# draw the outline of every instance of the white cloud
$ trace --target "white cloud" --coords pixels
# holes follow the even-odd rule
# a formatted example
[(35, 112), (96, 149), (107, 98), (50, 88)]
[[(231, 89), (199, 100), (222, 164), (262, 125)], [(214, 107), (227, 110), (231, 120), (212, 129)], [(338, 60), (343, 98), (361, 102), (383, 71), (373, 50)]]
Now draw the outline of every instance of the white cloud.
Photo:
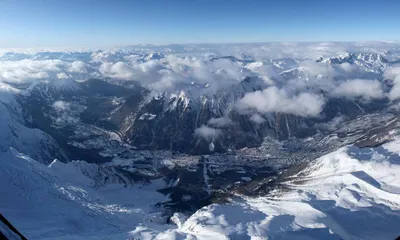
[(208, 124), (214, 127), (218, 128), (222, 128), (227, 127), (233, 124), (232, 120), (227, 117), (221, 117), (219, 118), (211, 118), (208, 122)]
[(291, 96), (283, 89), (279, 89), (274, 86), (263, 90), (264, 91), (259, 91), (248, 93), (241, 99), (239, 101), (237, 106), (239, 110), (244, 111), (247, 109), (252, 108), (262, 113), (274, 112), (278, 112), (283, 113), (292, 114), (305, 117), (314, 116), (318, 115), (322, 110), (324, 103), (324, 99), (319, 95), (314, 94), (306, 92)]
[(71, 63), (68, 69), (68, 72), (75, 73), (87, 73), (87, 64), (85, 62), (79, 61), (75, 61)]
[(68, 61), (54, 60), (26, 59), (21, 60), (13, 61), (0, 61), (0, 81), (4, 81), (18, 83), (26, 83), (33, 82), (37, 80), (46, 79), (54, 79), (56, 78), (61, 79), (70, 78), (73, 76), (70, 74), (83, 74), (79, 76), (81, 76), (84, 78), (89, 78), (91, 73), (88, 70), (87, 64), (81, 61), (67, 62)]
[(328, 130), (333, 131), (336, 129), (344, 122), (345, 118), (342, 116), (336, 116), (338, 117), (334, 117), (331, 121), (319, 124), (318, 125), (319, 127), (324, 128)]
[(55, 115), (53, 116), (53, 120), (54, 120), (56, 124), (74, 124), (80, 121), (79, 116), (80, 113), (84, 111), (87, 107), (74, 103), (72, 103), (64, 101), (55, 101), (52, 105), (52, 106), (55, 111)]
[(49, 74), (46, 72), (40, 71), (42, 72), (34, 73), (33, 72), (32, 77), (35, 78), (40, 79), (44, 79), (49, 77)]
[(260, 115), (256, 113), (257, 114), (253, 114), (250, 118), (251, 121), (257, 124), (261, 124), (265, 122), (266, 120)]
[(346, 62), (338, 65), (337, 65), (339, 69), (343, 70), (344, 71), (349, 73), (355, 70), (355, 67), (349, 63)]
[(107, 77), (114, 78), (129, 80), (133, 78), (134, 72), (133, 68), (131, 67), (127, 64), (123, 62), (119, 62), (115, 63), (116, 64), (106, 62), (101, 65), (99, 70), (103, 75)]
[(400, 75), (398, 75), (394, 78), (393, 85), (393, 86), (388, 95), (389, 99), (391, 100), (395, 100), (400, 98)]
[(0, 104), (3, 103), (9, 104), (10, 103), (14, 103), (15, 99), (14, 97), (15, 95), (16, 94), (20, 92), (21, 91), (17, 89), (9, 85), (10, 84), (2, 83), (0, 80)]
[(336, 88), (332, 91), (332, 95), (336, 97), (342, 97), (353, 98), (360, 97), (364, 99), (364, 100), (379, 99), (384, 97), (384, 92), (383, 92), (381, 83), (377, 80), (371, 80), (356, 79), (348, 81), (342, 83)]
[(168, 55), (161, 59), (155, 59), (143, 62), (139, 61), (129, 63), (120, 61), (115, 63), (111, 62), (103, 62), (99, 69), (100, 73), (106, 77), (140, 81), (143, 85), (158, 91), (170, 91), (191, 88), (195, 88), (199, 92), (204, 91), (208, 92), (215, 91), (220, 88), (240, 81), (245, 75), (237, 64), (229, 60), (225, 59), (210, 61), (207, 59), (201, 59), (194, 57), (183, 57), (172, 55)]
[(57, 74), (56, 73), (56, 77), (59, 79), (66, 79), (71, 78), (71, 75), (67, 75), (66, 73), (62, 72)]
[(221, 134), (221, 130), (210, 127), (203, 125), (202, 126), (196, 129), (195, 130), (195, 135), (200, 137), (206, 140), (207, 141), (211, 141), (214, 139), (219, 138), (217, 137)]
[(398, 76), (400, 75), (400, 66), (396, 65), (398, 66), (387, 68), (389, 69), (386, 69), (383, 75), (386, 78), (384, 79), (389, 79), (393, 80)]
[[(146, 51), (156, 52), (151, 47), (142, 48), (131, 52), (115, 50), (109, 51), (88, 52), (87, 56), (58, 53), (54, 55), (47, 53), (42, 53), (26, 55), (26, 59), (2, 60), (0, 55), (0, 81), (16, 82), (21, 83), (44, 79), (84, 79), (94, 77), (105, 77), (139, 81), (143, 85), (151, 89), (170, 92), (184, 90), (196, 94), (212, 93), (237, 83), (247, 76), (261, 76), (269, 86), (278, 85), (278, 91), (271, 91), (280, 99), (284, 99), (284, 103), (269, 103), (262, 107), (263, 103), (256, 104), (263, 111), (277, 111), (305, 115), (313, 115), (319, 110), (318, 106), (323, 100), (320, 96), (312, 93), (321, 89), (329, 93), (335, 91), (336, 96), (357, 96), (369, 98), (378, 98), (380, 89), (374, 89), (372, 85), (367, 85), (368, 89), (358, 91), (352, 91), (344, 84), (337, 87), (338, 80), (355, 78), (362, 69), (346, 63), (334, 65), (322, 63), (316, 63), (315, 59), (321, 56), (326, 57), (336, 56), (345, 51), (353, 51), (366, 48), (369, 44), (335, 43), (268, 43), (264, 44), (242, 44), (228, 47), (224, 45), (206, 46), (193, 46), (187, 47), (183, 50), (170, 47), (168, 51), (164, 49), (166, 55), (159, 59), (149, 59)], [(240, 59), (252, 58), (260, 60), (256, 63), (236, 62), (223, 58), (210, 61), (209, 55), (219, 56), (226, 55), (234, 56)], [(285, 78), (279, 75), (283, 70), (293, 69), (297, 67), (302, 78)], [(400, 67), (388, 69), (383, 75), (387, 78), (394, 79), (400, 72)], [(308, 108), (297, 102), (300, 97), (316, 100), (316, 104), (311, 104)], [(387, 44), (372, 44), (377, 49), (389, 48)], [(257, 96), (244, 97), (243, 103)], [(392, 98), (395, 98), (397, 89), (393, 88)], [(297, 105), (305, 108), (301, 110), (295, 110)], [(64, 60), (49, 60), (49, 55), (53, 59), (59, 58)], [(5, 59), (10, 59), (10, 55), (5, 55)]]
[(70, 104), (64, 101), (55, 101), (52, 105), (53, 108), (57, 111), (68, 111), (70, 108)]
[(388, 79), (393, 80), (393, 86), (388, 95), (389, 99), (391, 100), (395, 100), (400, 98), (400, 65), (399, 67), (398, 65), (387, 69), (386, 70), (383, 75), (384, 75), (385, 79)]
[(0, 80), (21, 83), (27, 81), (32, 81), (38, 79), (44, 79), (49, 77), (53, 73), (61, 71), (65, 63), (59, 60), (35, 60), (26, 59), (18, 61), (0, 61)]

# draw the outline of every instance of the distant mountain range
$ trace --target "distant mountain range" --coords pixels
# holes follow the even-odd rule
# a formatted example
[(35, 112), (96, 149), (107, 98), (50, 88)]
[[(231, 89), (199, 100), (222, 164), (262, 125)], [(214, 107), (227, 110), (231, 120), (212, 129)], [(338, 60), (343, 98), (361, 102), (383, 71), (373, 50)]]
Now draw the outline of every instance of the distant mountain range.
[[(292, 57), (256, 59), (245, 54), (240, 55), (174, 56), (160, 52), (118, 51), (76, 52), (4, 53), (0, 58), (0, 74), (0, 173), (4, 198), (0, 198), (0, 212), (28, 239), (51, 239), (77, 237), (98, 239), (113, 238), (163, 239), (163, 235), (181, 239), (189, 237), (221, 239), (225, 236), (240, 239), (274, 237), (289, 239), (298, 237), (345, 239), (387, 239), (395, 237), (394, 226), (399, 223), (399, 190), (395, 183), (399, 180), (398, 101), (387, 96), (398, 84), (385, 73), (397, 64), (387, 59), (384, 53), (356, 52), (316, 59)], [(380, 234), (372, 231), (373, 221)], [(21, 67), (20, 72), (12, 70), (12, 66)]]

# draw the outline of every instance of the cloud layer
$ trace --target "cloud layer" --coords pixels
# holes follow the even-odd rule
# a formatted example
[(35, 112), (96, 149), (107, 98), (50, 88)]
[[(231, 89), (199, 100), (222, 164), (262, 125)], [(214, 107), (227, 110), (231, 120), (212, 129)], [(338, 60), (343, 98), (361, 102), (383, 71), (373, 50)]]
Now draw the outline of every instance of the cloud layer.
[(47, 79), (51, 79), (60, 78), (58, 79), (68, 78), (72, 74), (77, 77), (80, 76), (77, 74), (85, 74), (84, 78), (88, 78), (92, 76), (92, 75), (88, 73), (87, 66), (86, 64), (80, 61), (67, 62), (60, 60), (41, 60), (23, 59), (25, 60), (13, 61), (0, 61), (0, 81), (12, 83), (31, 83), (40, 80)]
[[(128, 81), (136, 81), (155, 91), (172, 93), (182, 91), (190, 91), (192, 96), (207, 94), (211, 96), (221, 90), (228, 89), (246, 78), (255, 76), (264, 79), (268, 88), (260, 89), (255, 86), (249, 86), (255, 91), (246, 94), (235, 104), (241, 113), (251, 114), (251, 121), (261, 125), (265, 120), (262, 114), (274, 112), (292, 114), (305, 117), (317, 117), (329, 97), (342, 97), (369, 101), (386, 97), (392, 100), (400, 99), (400, 66), (391, 66), (388, 61), (383, 62), (379, 60), (383, 56), (389, 59), (398, 60), (400, 43), (372, 43), (284, 43), (221, 45), (184, 45), (146, 47), (142, 46), (134, 46), (127, 50), (90, 51), (72, 52), (61, 51), (27, 52), (12, 52), (0, 53), (0, 81), (9, 84), (27, 85), (41, 80), (52, 81), (81, 80), (93, 78), (116, 79)], [(223, 128), (232, 124), (227, 116), (209, 120), (208, 126), (214, 128)], [(394, 84), (391, 89), (381, 83), (383, 79), (389, 79)], [(359, 54), (350, 54), (345, 52), (359, 52)], [(376, 55), (361, 55), (367, 53)], [(321, 57), (322, 61), (315, 61)]]
[(202, 126), (196, 129), (195, 130), (195, 135), (200, 137), (209, 142), (217, 138), (218, 138), (221, 133), (221, 130), (203, 125)]
[(290, 95), (283, 89), (279, 89), (275, 86), (267, 88), (261, 91), (252, 92), (247, 94), (238, 102), (238, 106), (239, 110), (244, 110), (249, 108), (253, 108), (262, 113), (269, 113), (274, 112), (292, 114), (305, 117), (316, 116), (322, 111), (323, 106), (325, 102), (322, 96), (306, 92), (294, 95)]
[(389, 99), (392, 100), (396, 100), (400, 98), (400, 66), (398, 65), (395, 66), (390, 68), (389, 68), (384, 72), (384, 76), (385, 78), (393, 81), (393, 86), (388, 95)]
[(365, 100), (379, 99), (384, 97), (384, 93), (382, 89), (382, 85), (380, 81), (376, 80), (371, 80), (355, 79), (353, 80), (347, 81), (340, 84), (332, 91), (332, 95), (336, 97), (358, 98), (359, 97)]

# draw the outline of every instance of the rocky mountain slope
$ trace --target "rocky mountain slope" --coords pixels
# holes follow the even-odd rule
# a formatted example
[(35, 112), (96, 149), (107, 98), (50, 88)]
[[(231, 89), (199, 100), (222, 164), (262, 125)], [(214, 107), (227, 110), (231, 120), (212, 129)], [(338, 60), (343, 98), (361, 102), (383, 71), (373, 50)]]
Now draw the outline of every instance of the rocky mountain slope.
[[(0, 70), (0, 174), (3, 193), (0, 202), (0, 212), (28, 239), (69, 239), (74, 238), (97, 239), (183, 239), (195, 237), (199, 239), (262, 239), (266, 237), (288, 239), (299, 237), (306, 239), (394, 239), (399, 209), (397, 184), (398, 177), (398, 100), (392, 97), (396, 90), (395, 65), (382, 54), (357, 52), (314, 59), (291, 58), (255, 59), (246, 55), (235, 56), (213, 55), (202, 58), (174, 56), (158, 53), (88, 51), (80, 53), (46, 52), (35, 54), (3, 54), (0, 59), (4, 65)], [(33, 75), (23, 81), (10, 81), (17, 75), (8, 69), (21, 62), (36, 61), (19, 70)], [(351, 223), (362, 221), (367, 230)], [(372, 224), (380, 231), (371, 232)], [(147, 79), (139, 82), (134, 78)]]
[[(104, 140), (100, 137), (98, 141), (109, 141), (111, 134), (116, 143), (103, 143), (119, 145), (128, 144), (137, 149), (164, 149), (194, 154), (209, 153), (212, 143), (212, 151), (223, 152), (228, 150), (259, 145), (265, 137), (272, 137), (282, 141), (291, 137), (305, 138), (312, 135), (318, 131), (318, 124), (328, 122), (339, 116), (351, 119), (366, 113), (373, 113), (385, 109), (389, 103), (385, 100), (378, 100), (367, 102), (362, 99), (333, 98), (321, 88), (320, 94), (328, 96), (320, 115), (316, 117), (304, 117), (280, 112), (260, 113), (252, 111), (244, 113), (237, 109), (236, 103), (248, 93), (262, 91), (270, 86), (263, 78), (252, 76), (244, 79), (226, 89), (222, 89), (213, 94), (197, 95), (193, 89), (161, 93), (149, 90), (138, 84), (95, 79), (79, 82), (71, 80), (61, 80), (39, 83), (29, 88), (19, 99), (27, 115), (32, 117), (32, 125), (48, 133), (72, 151), (85, 155), (73, 157), (83, 159), (93, 158), (90, 149), (96, 144), (97, 149), (110, 147), (102, 147), (93, 140), (94, 136), (105, 135)], [(388, 63), (381, 55), (350, 54), (322, 61), (327, 64), (340, 64), (344, 61), (365, 68), (365, 72), (375, 72), (377, 65), (382, 73)], [(208, 126), (218, 137), (202, 137), (196, 134), (196, 129)], [(298, 77), (303, 77), (301, 72), (293, 73), (297, 76), (287, 76), (288, 71), (283, 71), (280, 76), (284, 78), (296, 79)], [(87, 134), (92, 135), (91, 142), (87, 140)], [(100, 159), (103, 157), (94, 155)]]

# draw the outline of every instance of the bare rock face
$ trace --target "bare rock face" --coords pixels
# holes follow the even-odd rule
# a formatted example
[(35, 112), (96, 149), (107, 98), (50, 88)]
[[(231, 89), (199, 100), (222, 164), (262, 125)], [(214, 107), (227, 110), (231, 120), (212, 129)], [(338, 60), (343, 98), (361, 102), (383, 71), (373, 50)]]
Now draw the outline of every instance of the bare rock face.
[[(135, 82), (119, 81), (115, 79), (92, 79), (78, 82), (71, 79), (37, 83), (18, 96), (18, 103), (21, 107), (23, 116), (17, 116), (25, 122), (16, 120), (14, 126), (21, 122), (21, 127), (40, 130), (43, 136), (38, 149), (45, 150), (36, 156), (46, 156), (43, 162), (48, 162), (56, 158), (67, 161), (67, 159), (84, 159), (97, 162), (106, 162), (128, 149), (147, 150), (169, 150), (192, 154), (206, 154), (214, 152), (223, 152), (250, 147), (260, 146), (266, 137), (280, 141), (295, 138), (304, 139), (322, 131), (327, 135), (334, 130), (325, 128), (327, 124), (340, 118), (349, 121), (363, 115), (379, 112), (388, 106), (387, 100), (376, 100), (368, 102), (356, 98), (332, 97), (322, 89), (312, 89), (327, 99), (320, 114), (314, 117), (306, 117), (278, 112), (261, 113), (253, 109), (242, 111), (237, 106), (237, 102), (247, 94), (270, 88), (269, 82), (258, 76), (247, 77), (233, 85), (208, 94), (199, 94), (196, 89), (159, 93), (146, 88)], [(349, 53), (317, 61), (319, 65), (334, 67), (348, 64), (356, 65), (363, 75), (358, 77), (374, 78), (382, 73), (390, 64), (383, 55), (372, 53)], [(296, 67), (295, 59), (278, 59), (279, 65), (286, 64), (285, 70), (274, 76), (276, 82), (294, 80), (306, 81), (310, 78), (316, 79), (329, 78), (329, 76), (313, 76), (303, 67)], [(242, 64), (264, 64), (247, 58), (243, 60), (229, 56), (222, 58)], [(162, 55), (153, 54), (149, 58), (162, 59)], [(383, 87), (391, 87), (382, 78)], [(11, 126), (7, 135), (12, 136)], [(38, 144), (29, 143), (34, 147)], [(201, 133), (205, 128), (207, 133)]]
[[(113, 155), (98, 153), (106, 149), (121, 149), (128, 148), (152, 150), (159, 149), (170, 150), (193, 154), (201, 154), (215, 152), (224, 152), (230, 149), (236, 149), (259, 146), (265, 137), (269, 137), (279, 140), (285, 140), (291, 138), (306, 138), (318, 132), (320, 125), (326, 123), (339, 116), (343, 116), (348, 119), (352, 119), (363, 114), (376, 112), (384, 108), (388, 102), (382, 100), (369, 103), (341, 98), (329, 98), (325, 105), (319, 117), (304, 117), (282, 113), (273, 113), (263, 114), (252, 111), (244, 113), (238, 110), (235, 104), (247, 93), (262, 90), (269, 86), (259, 77), (249, 77), (228, 89), (223, 89), (212, 95), (195, 96), (188, 92), (182, 91), (175, 93), (156, 93), (136, 84), (127, 85), (125, 84), (92, 79), (84, 82), (73, 82), (59, 86), (52, 83), (41, 83), (29, 89), (29, 94), (19, 96), (19, 101), (29, 119), (30, 126), (40, 129), (51, 136), (69, 155), (64, 158), (83, 159), (96, 159), (96, 162), (109, 160)], [(212, 137), (205, 137), (196, 131), (204, 125), (210, 130), (215, 132)], [(259, 119), (254, 119), (255, 113)]]

